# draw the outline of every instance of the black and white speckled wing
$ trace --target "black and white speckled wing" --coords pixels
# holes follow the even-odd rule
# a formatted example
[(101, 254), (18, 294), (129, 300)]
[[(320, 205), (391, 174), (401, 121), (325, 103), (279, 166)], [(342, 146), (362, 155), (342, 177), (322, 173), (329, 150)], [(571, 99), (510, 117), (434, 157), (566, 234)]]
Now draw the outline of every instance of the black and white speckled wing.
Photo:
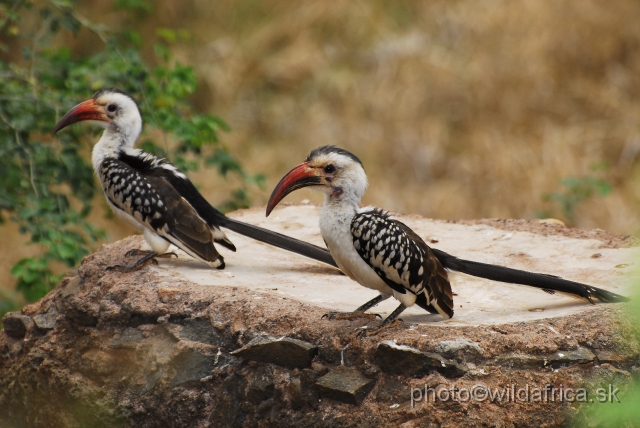
[(157, 178), (163, 178), (162, 186), (171, 186), (181, 198), (192, 207), (200, 218), (208, 224), (212, 232), (214, 242), (222, 245), (232, 251), (236, 251), (234, 244), (229, 240), (219, 226), (224, 223), (226, 217), (220, 212), (210, 205), (198, 191), (190, 180), (172, 164), (163, 158), (159, 158), (149, 153), (144, 152), (140, 150), (134, 150), (132, 154), (121, 153), (119, 159), (146, 177)]
[(105, 194), (112, 205), (135, 218), (142, 225), (152, 230), (158, 235), (194, 256), (209, 262), (215, 262), (221, 257), (213, 245), (213, 238), (211, 229), (198, 215), (194, 208), (184, 200), (164, 177), (133, 168), (123, 160), (111, 158), (106, 158), (100, 166), (99, 173)]
[(400, 293), (410, 292), (417, 295), (416, 304), (428, 310), (432, 307), (449, 319), (453, 314), (453, 303), (451, 287), (445, 270), (423, 240), (404, 224), (391, 218), (387, 212), (377, 209), (359, 211), (352, 221), (351, 228), (354, 246), (358, 253), (391, 288)]

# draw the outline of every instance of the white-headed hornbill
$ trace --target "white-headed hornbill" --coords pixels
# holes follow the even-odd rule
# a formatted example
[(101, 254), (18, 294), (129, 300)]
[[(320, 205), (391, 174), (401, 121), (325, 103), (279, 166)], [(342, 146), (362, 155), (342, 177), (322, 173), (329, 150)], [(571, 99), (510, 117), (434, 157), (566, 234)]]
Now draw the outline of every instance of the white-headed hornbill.
[(106, 128), (103, 135), (93, 148), (92, 163), (103, 189), (109, 205), (118, 216), (135, 229), (143, 233), (152, 251), (131, 250), (127, 255), (144, 255), (130, 266), (111, 266), (117, 270), (128, 271), (137, 269), (150, 262), (157, 263), (155, 257), (172, 255), (166, 252), (171, 243), (205, 264), (222, 270), (225, 266), (223, 258), (214, 246), (214, 241), (232, 251), (237, 250), (221, 229), (222, 227), (263, 242), (335, 266), (335, 262), (326, 250), (284, 235), (228, 218), (209, 204), (197, 190), (187, 177), (168, 161), (133, 147), (142, 132), (142, 117), (138, 106), (132, 97), (121, 91), (111, 88), (98, 91), (92, 98), (74, 107), (55, 125), (54, 134), (71, 124), (82, 121), (88, 121)]
[(374, 318), (365, 311), (393, 295), (401, 304), (382, 322), (381, 327), (373, 331), (361, 331), (359, 335), (372, 335), (395, 324), (396, 319), (407, 307), (415, 304), (432, 313), (440, 313), (445, 319), (453, 316), (453, 295), (446, 269), (454, 270), (476, 276), (498, 281), (533, 286), (552, 294), (558, 291), (585, 298), (593, 304), (595, 299), (604, 302), (615, 302), (626, 301), (626, 297), (598, 288), (552, 276), (459, 259), (444, 252), (431, 248), (414, 232), (406, 225), (394, 219), (385, 211), (373, 207), (360, 208), (359, 204), (367, 187), (367, 178), (360, 160), (350, 152), (333, 146), (325, 146), (313, 150), (304, 162), (287, 173), (275, 188), (267, 205), (267, 216), (286, 195), (297, 189), (310, 186), (325, 193), (325, 198), (320, 215), (320, 230), (327, 246), (341, 270), (352, 279), (364, 286), (379, 291), (380, 295), (349, 313), (332, 312), (324, 315), (330, 319), (341, 319), (359, 317)]

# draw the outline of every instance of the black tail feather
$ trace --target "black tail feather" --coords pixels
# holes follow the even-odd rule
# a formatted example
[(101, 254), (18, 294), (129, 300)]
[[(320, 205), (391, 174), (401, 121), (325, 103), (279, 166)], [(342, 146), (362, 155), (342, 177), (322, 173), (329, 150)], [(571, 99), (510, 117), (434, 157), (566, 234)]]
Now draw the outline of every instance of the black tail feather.
[(416, 295), (416, 299), (415, 303), (416, 305), (432, 314), (438, 314), (438, 311), (432, 306), (427, 303), (427, 301), (425, 293), (420, 293)]
[(226, 217), (218, 220), (218, 225), (240, 234), (282, 249), (296, 253), (332, 266), (338, 267), (328, 250), (276, 232), (256, 226), (245, 223)]
[(445, 252), (432, 248), (433, 252), (444, 267), (453, 271), (457, 271), (474, 276), (496, 281), (530, 286), (542, 289), (547, 292), (556, 291), (567, 293), (582, 297), (594, 304), (594, 298), (602, 302), (609, 303), (630, 301), (629, 298), (606, 290), (572, 281), (566, 280), (556, 276), (530, 272), (494, 265), (460, 259)]

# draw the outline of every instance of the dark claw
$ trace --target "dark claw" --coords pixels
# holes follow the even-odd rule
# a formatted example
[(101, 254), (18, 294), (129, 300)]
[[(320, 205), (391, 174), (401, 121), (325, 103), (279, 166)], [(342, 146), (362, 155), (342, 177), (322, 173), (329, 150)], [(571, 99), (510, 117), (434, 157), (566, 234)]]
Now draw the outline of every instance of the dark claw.
[(136, 255), (140, 255), (140, 254), (142, 250), (136, 249), (132, 249), (128, 251), (125, 254), (126, 257), (130, 257)]
[(174, 257), (178, 258), (178, 255), (176, 253), (172, 252), (168, 252), (160, 255), (155, 256), (158, 258), (171, 258), (172, 256), (176, 256)]
[(339, 313), (335, 312), (331, 312), (324, 314), (321, 318), (321, 319), (334, 320), (336, 316)]
[(357, 339), (361, 339), (367, 336), (367, 329), (362, 329), (356, 333), (356, 337)]
[(109, 266), (105, 269), (108, 271), (121, 271), (123, 268), (123, 266), (119, 265), (111, 265), (113, 266)]

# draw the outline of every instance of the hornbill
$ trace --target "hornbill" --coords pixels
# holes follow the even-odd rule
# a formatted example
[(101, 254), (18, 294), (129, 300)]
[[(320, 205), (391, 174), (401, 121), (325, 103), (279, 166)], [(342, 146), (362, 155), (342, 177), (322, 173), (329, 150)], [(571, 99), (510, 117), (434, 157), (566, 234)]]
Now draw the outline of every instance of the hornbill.
[(110, 88), (97, 91), (90, 99), (75, 106), (56, 124), (53, 134), (74, 123), (87, 120), (106, 129), (92, 151), (92, 163), (104, 191), (108, 203), (117, 216), (142, 233), (152, 251), (132, 250), (126, 254), (143, 256), (129, 266), (110, 266), (111, 269), (126, 271), (136, 270), (149, 263), (157, 263), (154, 257), (167, 257), (175, 254), (167, 252), (169, 245), (173, 244), (198, 260), (212, 267), (223, 269), (225, 265), (224, 260), (215, 247), (214, 242), (232, 251), (236, 251), (234, 244), (227, 238), (221, 227), (280, 248), (335, 266), (334, 262), (327, 250), (272, 231), (231, 219), (210, 205), (196, 189), (190, 180), (171, 163), (150, 153), (133, 148), (142, 130), (142, 118), (138, 105), (132, 97), (117, 89)]
[(322, 316), (331, 319), (342, 319), (359, 317), (376, 318), (364, 312), (392, 295), (401, 303), (374, 331), (361, 331), (358, 335), (373, 335), (397, 323), (397, 318), (406, 308), (415, 304), (432, 313), (438, 313), (447, 319), (453, 316), (453, 294), (447, 273), (447, 269), (497, 281), (533, 286), (552, 294), (558, 291), (584, 298), (593, 304), (595, 299), (604, 302), (615, 302), (626, 301), (626, 297), (595, 287), (552, 276), (459, 259), (442, 251), (430, 248), (419, 236), (406, 225), (390, 216), (386, 211), (374, 207), (358, 208), (367, 186), (367, 178), (361, 162), (354, 154), (334, 146), (323, 146), (312, 151), (305, 161), (285, 175), (273, 191), (266, 209), (267, 217), (282, 198), (295, 190), (309, 186), (326, 193), (320, 216), (320, 230), (327, 246), (340, 269), (353, 280), (366, 287), (378, 290), (381, 294), (350, 313), (331, 312)]

